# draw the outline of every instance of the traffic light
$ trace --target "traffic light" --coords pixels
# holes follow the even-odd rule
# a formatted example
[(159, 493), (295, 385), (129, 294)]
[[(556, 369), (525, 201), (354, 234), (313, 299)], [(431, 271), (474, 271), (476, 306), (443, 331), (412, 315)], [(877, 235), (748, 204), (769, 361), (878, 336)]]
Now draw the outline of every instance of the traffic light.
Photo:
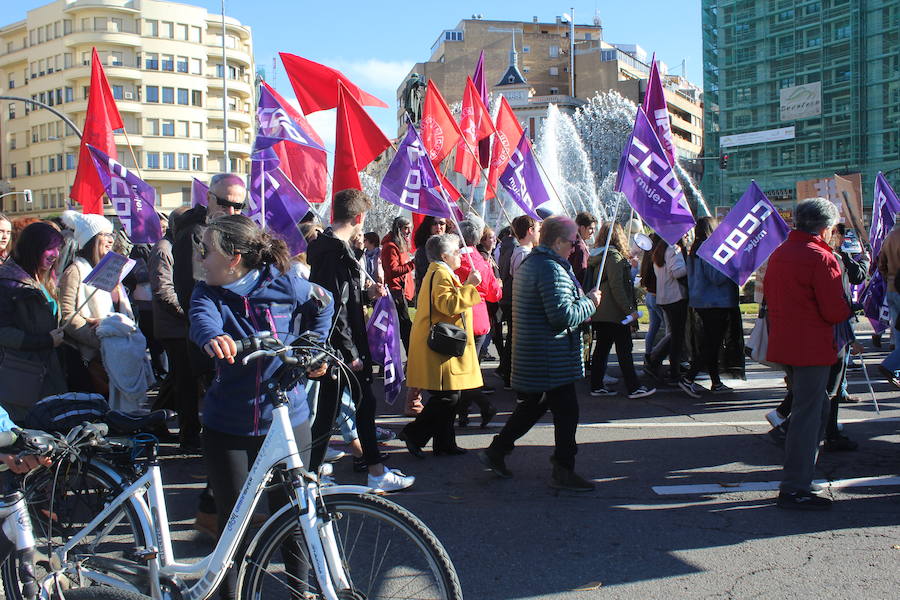
[(23, 192), (25, 199), (26, 204), (31, 204), (33, 201), (33, 197), (32, 190), (30, 189), (24, 189)]
[(727, 168), (727, 164), (729, 156), (728, 154), (724, 154), (720, 156), (720, 158), (719, 162), (721, 170), (726, 170)]

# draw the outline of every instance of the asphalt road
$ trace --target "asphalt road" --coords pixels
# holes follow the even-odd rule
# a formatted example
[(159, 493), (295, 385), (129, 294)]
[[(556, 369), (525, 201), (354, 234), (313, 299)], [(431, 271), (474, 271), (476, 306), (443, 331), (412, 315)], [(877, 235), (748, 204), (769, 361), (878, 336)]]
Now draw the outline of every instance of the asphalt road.
[[(661, 390), (651, 398), (631, 401), (624, 397), (591, 398), (585, 385), (579, 386), (581, 412), (577, 471), (598, 482), (595, 493), (558, 493), (547, 487), (554, 433), (548, 414), (507, 459), (515, 478), (501, 481), (481, 467), (474, 452), (486, 446), (498, 427), (483, 431), (476, 426), (459, 431), (459, 443), (472, 451), (465, 456), (414, 459), (397, 440), (386, 445), (391, 465), (417, 477), (415, 488), (391, 497), (423, 519), (444, 543), (456, 565), (467, 598), (486, 600), (570, 598), (895, 598), (900, 596), (900, 435), (900, 398), (897, 391), (878, 379), (876, 367), (883, 354), (868, 347), (865, 355), (881, 411), (877, 414), (870, 399), (856, 405), (842, 405), (840, 416), (846, 434), (861, 444), (857, 452), (821, 453), (816, 477), (842, 485), (850, 478), (875, 478), (827, 491), (836, 502), (830, 512), (805, 513), (779, 510), (774, 503), (783, 452), (768, 437), (764, 414), (778, 404), (785, 390), (778, 372), (748, 364), (748, 381), (726, 381), (736, 392), (693, 400), (676, 389)], [(204, 469), (201, 459), (169, 456), (164, 471), (177, 553), (192, 558), (211, 551), (211, 543), (191, 529), (196, 494), (203, 485)], [(495, 426), (505, 421), (515, 402), (512, 392), (503, 391), (490, 362), (484, 367), (486, 382), (498, 388), (493, 400), (500, 410)], [(334, 469), (338, 483), (365, 483), (346, 459)], [(868, 391), (861, 371), (850, 371), (850, 393), (861, 396)], [(398, 430), (406, 420), (383, 406), (381, 424)]]

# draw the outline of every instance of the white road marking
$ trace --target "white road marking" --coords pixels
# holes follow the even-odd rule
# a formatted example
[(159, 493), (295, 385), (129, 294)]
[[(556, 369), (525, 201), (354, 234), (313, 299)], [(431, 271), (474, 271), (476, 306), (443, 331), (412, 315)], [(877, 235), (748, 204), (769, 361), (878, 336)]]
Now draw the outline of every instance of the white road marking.
[[(696, 484), (661, 486), (652, 486), (652, 490), (658, 495), (679, 495), (729, 493), (756, 491), (777, 491), (780, 482), (776, 481), (762, 482), (727, 483), (713, 484)], [(819, 480), (813, 482), (832, 489), (837, 489), (859, 487), (891, 486), (900, 486), (900, 476), (878, 476), (876, 477), (864, 477), (831, 481)]]

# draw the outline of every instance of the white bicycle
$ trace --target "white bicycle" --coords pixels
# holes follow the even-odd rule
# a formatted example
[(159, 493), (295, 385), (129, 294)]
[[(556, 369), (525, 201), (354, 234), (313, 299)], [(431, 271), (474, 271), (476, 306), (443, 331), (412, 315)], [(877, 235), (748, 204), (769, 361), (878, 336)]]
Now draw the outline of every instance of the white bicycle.
[[(238, 569), (235, 597), (244, 600), (283, 599), (364, 600), (381, 598), (459, 600), (463, 597), (457, 574), (445, 549), (427, 526), (410, 512), (363, 486), (320, 486), (317, 476), (304, 468), (290, 424), (287, 391), (305, 379), (307, 368), (330, 357), (336, 377), (353, 377), (335, 354), (305, 334), (289, 347), (265, 332), (238, 342), (246, 363), (262, 356), (279, 356), (283, 364), (264, 387), (274, 407), (272, 424), (213, 552), (194, 563), (180, 562), (174, 555), (155, 439), (140, 436), (130, 443), (133, 475), (122, 474), (122, 468), (96, 457), (86, 458), (80, 448), (105, 446), (109, 443), (96, 428), (85, 427), (79, 443), (55, 438), (56, 465), (25, 487), (32, 521), (43, 519), (44, 527), (35, 527), (38, 552), (45, 552), (37, 578), (41, 598), (134, 598), (137, 593), (158, 600), (204, 600), (212, 596), (229, 568)], [(282, 486), (290, 502), (272, 515), (253, 535), (247, 535), (255, 508), (266, 488)], [(1, 567), (6, 598), (28, 600), (19, 579), (21, 568), (14, 554)]]

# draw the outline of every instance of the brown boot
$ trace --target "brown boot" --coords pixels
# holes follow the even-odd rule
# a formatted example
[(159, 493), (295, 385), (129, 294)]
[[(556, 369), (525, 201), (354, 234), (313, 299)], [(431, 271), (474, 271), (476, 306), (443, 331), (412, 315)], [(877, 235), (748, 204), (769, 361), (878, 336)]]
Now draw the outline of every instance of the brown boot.
[(421, 391), (416, 388), (409, 388), (407, 392), (406, 402), (406, 406), (404, 410), (404, 415), (410, 417), (414, 417), (421, 413), (423, 409)]

